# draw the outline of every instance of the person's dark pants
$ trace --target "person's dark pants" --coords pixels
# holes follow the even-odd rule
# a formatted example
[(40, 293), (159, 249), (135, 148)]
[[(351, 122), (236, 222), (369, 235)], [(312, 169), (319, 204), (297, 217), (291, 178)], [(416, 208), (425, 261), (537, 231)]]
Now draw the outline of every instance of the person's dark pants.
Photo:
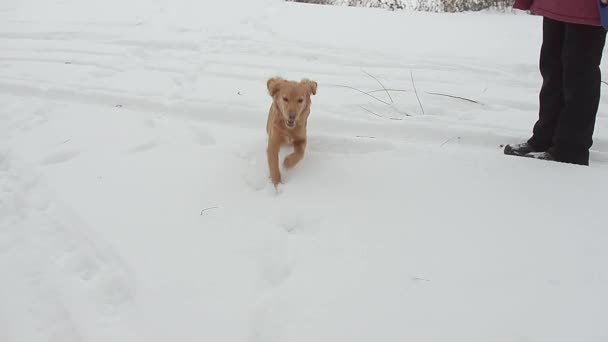
[(593, 143), (592, 139), (600, 98), (601, 78), (600, 65), (607, 31), (602, 27), (566, 23), (544, 18), (543, 25), (543, 41), (540, 56), (540, 70), (543, 80), (540, 96), (539, 118), (534, 127), (533, 134), (528, 143), (538, 151), (547, 151), (558, 161), (585, 165), (589, 165), (589, 150)]

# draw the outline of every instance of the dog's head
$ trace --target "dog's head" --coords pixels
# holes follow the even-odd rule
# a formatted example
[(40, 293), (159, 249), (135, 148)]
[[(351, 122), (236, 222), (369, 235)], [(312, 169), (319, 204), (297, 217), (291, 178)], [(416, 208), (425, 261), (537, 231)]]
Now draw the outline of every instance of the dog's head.
[(317, 89), (317, 82), (305, 79), (298, 82), (285, 80), (281, 78), (272, 78), (267, 81), (268, 91), (281, 115), (288, 129), (294, 129), (299, 121), (304, 117), (303, 113), (307, 112), (310, 107), (312, 95), (316, 95)]

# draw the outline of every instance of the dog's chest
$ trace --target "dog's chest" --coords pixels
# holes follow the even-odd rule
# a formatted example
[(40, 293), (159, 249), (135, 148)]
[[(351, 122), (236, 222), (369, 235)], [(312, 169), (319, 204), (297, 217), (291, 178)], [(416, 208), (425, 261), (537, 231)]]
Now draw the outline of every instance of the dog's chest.
[(291, 144), (289, 145), (293, 144), (295, 140), (291, 135), (285, 134), (284, 137), (284, 142), (287, 144)]
[(284, 132), (283, 135), (283, 140), (284, 144), (292, 145), (298, 142), (298, 141), (302, 141), (306, 139), (305, 131), (299, 130), (298, 131), (294, 131)]

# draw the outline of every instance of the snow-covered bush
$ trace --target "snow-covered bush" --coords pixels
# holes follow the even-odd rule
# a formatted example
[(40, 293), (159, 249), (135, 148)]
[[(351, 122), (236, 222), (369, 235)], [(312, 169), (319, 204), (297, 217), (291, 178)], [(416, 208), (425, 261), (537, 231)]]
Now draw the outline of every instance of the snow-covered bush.
[(438, 1), (434, 0), (427, 0), (427, 2), (439, 2), (441, 7), (440, 11), (447, 12), (454, 12), (473, 11), (477, 11), (491, 8), (494, 9), (503, 9), (511, 7), (513, 4), (513, 0), (442, 0)]
[(503, 9), (511, 7), (514, 0), (285, 0), (288, 1), (321, 4), (344, 6), (384, 8), (395, 10), (405, 9), (421, 11), (444, 12), (453, 12), (476, 11), (487, 9)]

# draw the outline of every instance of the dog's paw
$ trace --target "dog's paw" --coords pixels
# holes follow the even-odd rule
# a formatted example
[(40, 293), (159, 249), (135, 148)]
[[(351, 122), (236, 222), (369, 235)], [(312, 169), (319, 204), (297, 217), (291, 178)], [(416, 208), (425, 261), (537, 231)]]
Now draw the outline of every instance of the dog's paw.
[(275, 188), (277, 188), (279, 184), (282, 184), (282, 178), (280, 174), (275, 174), (270, 176), (271, 181)]

